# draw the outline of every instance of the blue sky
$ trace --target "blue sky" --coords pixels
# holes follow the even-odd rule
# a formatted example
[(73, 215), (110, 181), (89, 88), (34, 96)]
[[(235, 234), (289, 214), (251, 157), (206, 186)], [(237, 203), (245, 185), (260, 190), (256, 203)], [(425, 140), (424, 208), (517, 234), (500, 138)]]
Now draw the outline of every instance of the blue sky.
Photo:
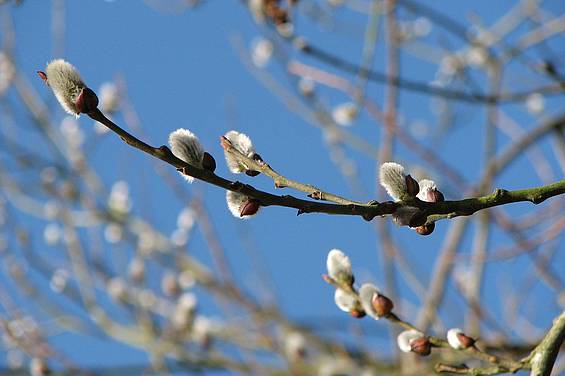
[[(383, 193), (377, 182), (377, 161), (347, 147), (344, 152), (356, 167), (363, 192), (352, 191), (331, 160), (322, 132), (291, 111), (256, 79), (241, 60), (239, 48), (247, 50), (252, 40), (267, 30), (255, 26), (245, 6), (236, 1), (209, 1), (194, 10), (183, 12), (160, 12), (143, 2), (89, 0), (64, 2), (65, 36), (57, 41), (52, 25), (53, 2), (27, 0), (20, 7), (9, 6), (15, 29), (15, 58), (23, 74), (53, 109), (54, 122), (65, 117), (51, 93), (34, 74), (53, 58), (63, 57), (76, 66), (89, 86), (97, 90), (103, 82), (122, 78), (143, 130), (141, 138), (154, 145), (165, 144), (169, 133), (178, 128), (188, 128), (196, 134), (218, 163), (217, 173), (227, 178), (240, 179), (266, 191), (274, 191), (271, 180), (263, 176), (252, 178), (231, 175), (224, 163), (218, 137), (233, 128), (248, 134), (264, 159), (281, 174), (355, 200), (367, 201)], [(202, 195), (237, 280), (254, 293), (263, 282), (253, 266), (258, 260), (263, 263), (282, 309), (292, 317), (309, 323), (327, 319), (340, 328), (351, 326), (351, 319), (340, 313), (333, 303), (333, 290), (322, 281), (327, 251), (337, 247), (349, 254), (360, 282), (369, 281), (382, 285), (381, 246), (373, 224), (359, 218), (322, 215), (297, 215), (286, 208), (265, 208), (257, 217), (247, 221), (235, 220), (227, 210), (223, 190), (197, 182), (183, 187), (189, 193)], [(161, 163), (125, 145), (111, 134), (96, 142), (90, 153), (93, 168), (108, 186), (120, 179), (128, 181), (135, 214), (148, 218), (162, 233), (171, 234), (183, 205), (153, 167)], [(459, 103), (451, 105), (459, 120), (444, 137), (436, 141), (428, 134), (423, 140), (471, 183), (479, 178), (484, 161), (482, 148), (485, 106)], [(347, 31), (343, 36), (318, 27), (303, 15), (298, 16), (296, 30), (324, 49), (357, 63), (361, 55), (365, 18), (344, 10), (336, 12), (337, 23)], [(53, 341), (81, 363), (93, 365), (109, 362), (120, 364), (146, 359), (143, 354), (107, 340), (93, 340), (66, 334)], [(391, 232), (416, 270), (415, 274), (425, 285), (450, 223), (439, 222), (433, 235), (422, 238), (409, 229), (392, 226)], [(488, 265), (485, 287), (486, 301), (500, 321), (504, 307), (497, 288), (512, 288), (509, 276), (531, 272), (532, 265), (525, 256), (514, 260)], [(470, 3), (442, 1), (441, 11), (468, 25), (475, 14), (488, 26), (515, 4), (510, 1), (481, 1)], [(438, 129), (438, 120), (431, 109), (433, 101), (425, 95), (401, 92), (399, 110), (402, 125), (408, 127), (415, 122), (425, 123), (430, 133)], [(542, 183), (523, 156), (496, 180), (496, 185), (509, 189), (528, 188)], [(438, 67), (406, 53), (402, 57), (402, 73), (411, 78), (430, 83)], [(535, 324), (545, 326), (559, 309), (551, 291), (542, 286), (532, 292), (534, 302), (549, 302), (545, 308), (531, 316)], [(363, 111), (349, 131), (378, 147), (381, 127)], [(403, 145), (397, 146), (395, 159), (409, 166), (419, 166), (440, 182), (447, 180)], [(505, 106), (504, 111), (525, 129), (534, 126), (541, 118), (528, 114), (523, 103)], [(462, 326), (463, 303), (449, 287), (446, 326)], [(434, 26), (430, 39), (448, 49), (459, 49), (462, 43)], [(209, 265), (210, 257), (199, 230), (189, 244), (190, 252)], [(518, 74), (506, 76), (502, 87), (529, 87), (532, 75), (520, 74), (520, 66), (511, 66)], [(295, 89), (278, 62), (272, 60), (266, 68), (288, 91)], [(329, 108), (349, 99), (341, 93), (320, 88), (320, 97)], [(292, 56), (352, 79), (353, 77), (290, 50)], [(367, 96), (382, 104), (384, 86), (370, 84)], [(369, 333), (382, 333), (388, 324), (363, 321), (360, 325)], [(557, 114), (563, 97), (546, 99), (546, 115)], [(400, 296), (411, 304), (419, 301), (399, 277)], [(380, 39), (373, 67), (384, 72), (384, 50)], [(491, 242), (491, 250), (508, 244), (509, 237), (497, 231)], [(532, 204), (515, 204), (508, 211), (513, 217), (530, 211)], [(451, 183), (445, 190), (447, 199), (462, 199), (463, 192)], [(96, 137), (90, 120), (82, 116), (79, 123), (88, 137)], [(557, 15), (563, 12), (563, 3), (548, 0), (546, 7)], [(466, 234), (462, 254), (470, 251), (474, 224)], [(564, 265), (563, 245), (559, 244), (554, 266)], [(553, 157), (549, 165), (557, 179), (564, 175)], [(542, 49), (526, 52), (532, 60), (544, 58)], [(550, 142), (541, 142), (540, 151), (550, 156)], [(563, 48), (551, 41), (548, 46), (562, 56)], [(484, 87), (484, 74), (473, 72), (480, 86)], [(508, 138), (501, 135), (497, 141), (503, 150)], [(106, 252), (127, 252), (106, 245)], [(389, 346), (380, 342), (376, 349), (386, 351)], [(38, 234), (40, 224), (28, 223)], [(116, 116), (117, 124), (124, 124), (122, 115)], [(302, 197), (300, 192), (279, 192)]]

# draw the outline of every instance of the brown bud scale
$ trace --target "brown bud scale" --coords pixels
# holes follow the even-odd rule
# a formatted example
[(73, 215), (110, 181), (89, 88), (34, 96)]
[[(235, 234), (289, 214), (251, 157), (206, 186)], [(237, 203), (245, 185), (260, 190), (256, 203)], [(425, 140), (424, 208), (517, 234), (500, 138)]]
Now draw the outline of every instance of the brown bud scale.
[(355, 318), (362, 318), (367, 315), (366, 314), (363, 310), (359, 310), (354, 308), (355, 309), (351, 309), (349, 312), (350, 315)]
[(414, 340), (410, 342), (411, 350), (411, 351), (417, 354), (422, 356), (426, 356), (430, 354), (431, 352), (431, 342), (426, 337), (422, 337)]
[(474, 346), (476, 340), (462, 333), (458, 333), (457, 336), (463, 348), (468, 348)]
[(47, 84), (48, 84), (48, 78), (45, 72), (41, 71), (37, 71), (37, 73), (42, 80)]
[(97, 96), (94, 91), (87, 87), (84, 87), (81, 92), (77, 98), (75, 103), (79, 113), (88, 113), (96, 109), (98, 105), (99, 101)]
[(376, 314), (380, 317), (388, 316), (394, 307), (393, 302), (387, 297), (383, 295), (379, 294), (374, 294), (371, 302)]
[(204, 152), (203, 156), (202, 163), (203, 168), (209, 171), (214, 172), (216, 168), (216, 162), (213, 156), (207, 152)]
[(418, 193), (420, 188), (418, 183), (415, 179), (410, 176), (412, 175), (406, 175), (405, 179), (407, 190), (408, 195), (412, 197), (415, 197)]
[(243, 207), (240, 213), (240, 217), (248, 216), (256, 214), (260, 207), (260, 204), (255, 200), (249, 200)]

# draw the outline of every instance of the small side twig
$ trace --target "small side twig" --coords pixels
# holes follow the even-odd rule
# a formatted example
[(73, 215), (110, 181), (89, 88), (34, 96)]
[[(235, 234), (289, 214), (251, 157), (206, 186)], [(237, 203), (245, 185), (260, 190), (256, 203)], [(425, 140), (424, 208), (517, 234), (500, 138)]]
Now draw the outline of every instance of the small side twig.
[(274, 170), (270, 165), (263, 161), (250, 158), (245, 155), (235, 148), (227, 138), (223, 137), (221, 139), (221, 145), (224, 150), (229, 153), (237, 159), (254, 170), (261, 172), (273, 179), (276, 188), (283, 188), (288, 187), (307, 193), (309, 197), (318, 200), (328, 201), (344, 205), (354, 204), (355, 205), (363, 205), (363, 203), (350, 200), (322, 190), (321, 189), (309, 184), (304, 184), (285, 177)]

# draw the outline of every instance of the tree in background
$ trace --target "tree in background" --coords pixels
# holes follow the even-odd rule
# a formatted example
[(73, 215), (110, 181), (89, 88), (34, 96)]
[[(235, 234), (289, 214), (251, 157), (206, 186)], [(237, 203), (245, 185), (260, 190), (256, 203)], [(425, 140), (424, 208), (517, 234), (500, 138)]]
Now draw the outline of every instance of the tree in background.
[[(0, 5), (2, 34), (0, 59), (1, 131), (1, 251), (0, 318), (5, 352), (2, 374), (120, 375), (193, 373), (277, 375), (419, 375), (440, 373), (486, 375), (522, 372), (534, 375), (561, 374), (565, 363), (557, 356), (565, 338), (563, 229), (565, 150), (563, 4), (526, 0), (510, 5), (494, 20), (486, 2), (473, 11), (413, 0), (348, 0), (148, 1), (144, 4), (97, 3), (78, 6), (62, 0), (42, 3), (5, 1)], [(156, 69), (151, 60), (122, 60), (151, 79), (160, 75), (173, 96), (129, 80), (127, 70), (111, 81), (95, 68), (132, 53), (137, 42), (151, 55), (183, 45), (181, 37), (153, 31), (164, 45), (124, 39), (114, 25), (140, 28), (136, 15), (158, 20), (208, 20), (200, 37), (227, 20), (245, 31), (228, 35), (238, 61), (253, 76), (233, 77), (263, 84), (273, 96), (242, 98), (254, 90), (243, 86), (220, 112), (227, 114), (227, 131), (216, 133), (203, 125), (169, 127), (167, 115), (181, 123), (200, 107), (184, 97), (199, 73), (220, 85), (230, 85), (219, 71), (177, 71), (169, 81), (166, 63)], [(51, 26), (49, 62), (30, 60), (30, 30), (20, 31), (21, 12), (35, 13), (34, 24)], [(235, 112), (247, 111), (238, 101), (255, 103), (257, 115), (273, 121), (241, 130)], [(93, 343), (133, 348), (147, 356), (120, 362), (122, 347), (111, 361), (103, 350), (92, 350)], [(324, 239), (340, 239), (357, 249), (340, 250), (338, 245), (316, 250)], [(144, 116), (162, 118), (157, 134), (141, 127)], [(316, 127), (298, 129), (276, 128), (278, 118)], [(307, 252), (318, 258), (319, 268), (302, 275)], [(260, 253), (283, 254), (278, 264), (267, 263)], [(97, 11), (106, 15), (97, 27), (109, 29), (110, 39), (94, 26)], [(323, 273), (324, 288), (304, 282)], [(65, 46), (66, 37), (81, 41), (76, 52)], [(144, 92), (152, 98), (138, 106), (134, 98)], [(85, 24), (76, 25), (82, 11), (89, 17)], [(32, 11), (49, 7), (49, 15)], [(245, 257), (233, 251), (245, 247)]]

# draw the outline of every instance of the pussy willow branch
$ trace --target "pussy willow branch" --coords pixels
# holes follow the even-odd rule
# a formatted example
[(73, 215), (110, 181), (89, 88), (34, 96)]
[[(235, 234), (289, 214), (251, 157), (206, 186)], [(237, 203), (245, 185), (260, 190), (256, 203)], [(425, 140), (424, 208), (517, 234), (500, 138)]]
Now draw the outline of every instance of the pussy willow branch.
[(551, 197), (565, 193), (565, 180), (548, 185), (534, 188), (512, 191), (498, 189), (490, 195), (456, 201), (448, 201), (437, 203), (429, 203), (414, 199), (408, 202), (387, 202), (371, 204), (331, 204), (299, 199), (290, 195), (278, 196), (257, 189), (249, 185), (223, 178), (209, 171), (192, 166), (173, 155), (169, 148), (165, 146), (157, 148), (145, 143), (121, 128), (106, 117), (98, 108), (87, 114), (93, 119), (103, 124), (121, 137), (127, 144), (167, 163), (195, 178), (225, 189), (241, 193), (256, 200), (263, 206), (279, 206), (297, 209), (299, 214), (306, 213), (321, 213), (343, 215), (354, 215), (372, 219), (377, 216), (391, 215), (401, 206), (413, 206), (419, 208), (420, 212), (414, 218), (411, 224), (415, 226), (425, 223), (430, 223), (442, 219), (471, 215), (478, 211), (492, 207), (516, 202), (527, 201), (538, 204)]
[(493, 367), (475, 368), (469, 368), (465, 366), (458, 366), (448, 365), (440, 363), (436, 365), (436, 371), (441, 373), (443, 372), (456, 374), (473, 375), (493, 375), (511, 372), (513, 373), (521, 369), (531, 369), (531, 376), (550, 376), (554, 364), (560, 349), (565, 339), (565, 310), (555, 319), (552, 326), (536, 348), (531, 352), (529, 356), (517, 362), (513, 362), (509, 364), (499, 363)]
[[(473, 345), (464, 349), (455, 349), (445, 340), (438, 337), (425, 335), (433, 347), (446, 349), (463, 354), (476, 359), (495, 365), (496, 373), (514, 373), (522, 369), (530, 369), (529, 359), (523, 359), (518, 361), (490, 354), (480, 349)], [(325, 275), (324, 280), (331, 285), (344, 291), (356, 300), (355, 304), (356, 308), (362, 307), (359, 294), (355, 287), (341, 283)], [(420, 331), (417, 327), (402, 319), (392, 311), (386, 315), (381, 317), (392, 324), (406, 330), (413, 330)]]

